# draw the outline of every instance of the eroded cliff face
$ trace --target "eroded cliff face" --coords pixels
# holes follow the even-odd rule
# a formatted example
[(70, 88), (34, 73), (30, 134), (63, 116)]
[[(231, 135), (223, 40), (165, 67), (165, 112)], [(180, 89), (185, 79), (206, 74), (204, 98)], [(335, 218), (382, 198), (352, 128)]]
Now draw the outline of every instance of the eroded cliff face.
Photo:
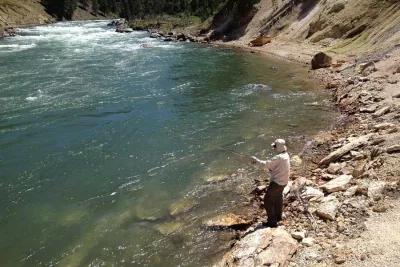
[(344, 53), (370, 53), (380, 50), (389, 50), (400, 43), (400, 1), (396, 0), (308, 0), (261, 0), (250, 10), (244, 15), (247, 19), (246, 24), (235, 28), (235, 24), (230, 23), (230, 28), (227, 22), (236, 19), (233, 14), (226, 16), (224, 22), (220, 19), (214, 28), (223, 33), (219, 34), (229, 40), (236, 39), (246, 42), (260, 35), (265, 35), (284, 40), (299, 41), (322, 45), (334, 51)]

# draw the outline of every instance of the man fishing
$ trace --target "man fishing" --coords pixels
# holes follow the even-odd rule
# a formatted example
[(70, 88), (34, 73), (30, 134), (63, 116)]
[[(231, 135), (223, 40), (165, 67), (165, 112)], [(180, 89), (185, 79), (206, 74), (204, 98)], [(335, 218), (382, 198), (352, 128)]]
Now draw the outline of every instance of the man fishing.
[(272, 147), (277, 154), (269, 160), (264, 161), (257, 158), (253, 156), (250, 163), (258, 165), (270, 173), (270, 183), (264, 198), (264, 206), (267, 212), (268, 220), (265, 226), (273, 228), (277, 227), (278, 222), (282, 220), (283, 201), (283, 197), (282, 193), (289, 180), (290, 172), (290, 158), (287, 149), (285, 140), (281, 139), (277, 139), (274, 143), (271, 144)]

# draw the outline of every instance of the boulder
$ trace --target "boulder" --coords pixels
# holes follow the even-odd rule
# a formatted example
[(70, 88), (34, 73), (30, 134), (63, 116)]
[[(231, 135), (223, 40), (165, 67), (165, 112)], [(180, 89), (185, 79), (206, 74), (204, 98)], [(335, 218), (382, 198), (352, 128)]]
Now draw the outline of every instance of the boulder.
[(149, 37), (152, 38), (156, 38), (157, 39), (162, 37), (162, 35), (160, 33), (156, 32), (151, 32)]
[(291, 258), (298, 248), (298, 244), (296, 240), (292, 238), (290, 234), (281, 228), (264, 228), (247, 235), (235, 244), (231, 251), (230, 251), (224, 256), (222, 261), (215, 265), (219, 267), (245, 267), (268, 266), (287, 266), (288, 262)]
[(272, 39), (272, 37), (266, 36), (260, 35), (262, 36), (260, 36), (256, 38), (251, 41), (250, 40), (249, 46), (253, 47), (257, 47), (264, 46), (266, 44), (271, 43)]
[(349, 188), (348, 188), (344, 194), (344, 196), (349, 197), (351, 197), (355, 195), (357, 191), (358, 187), (359, 186), (353, 186)]
[(182, 33), (178, 33), (176, 36), (176, 39), (179, 41), (186, 41), (187, 39), (186, 35)]
[(332, 64), (332, 57), (322, 52), (318, 53), (312, 58), (311, 65), (312, 69), (317, 69), (330, 67)]
[(324, 198), (322, 202), (318, 207), (316, 211), (317, 215), (322, 218), (325, 219), (330, 220), (334, 220), (335, 218), (340, 205), (340, 203), (338, 199), (334, 196), (329, 196), (325, 198)]
[(12, 37), (16, 36), (17, 32), (16, 28), (12, 27), (9, 27), (4, 30), (4, 31), (7, 36), (8, 37)]
[(306, 235), (305, 231), (296, 231), (298, 232), (294, 232), (291, 234), (293, 238), (299, 241), (300, 241), (304, 239)]
[(132, 28), (124, 28), (123, 31), (125, 33), (130, 33), (134, 31)]
[(375, 63), (371, 61), (372, 62), (365, 62), (360, 64), (356, 67), (356, 71), (364, 76), (366, 76), (370, 74), (375, 71), (376, 71)]
[(218, 229), (231, 228), (235, 229), (240, 228), (242, 228), (251, 224), (252, 220), (248, 218), (243, 217), (232, 213), (228, 213), (230, 214), (219, 215), (215, 217), (204, 222), (203, 221), (203, 225), (209, 228)]
[(324, 193), (321, 191), (312, 187), (308, 186), (304, 188), (306, 189), (305, 190), (301, 195), (301, 197), (304, 199), (310, 200), (311, 199), (319, 199), (324, 197)]
[(328, 169), (327, 167), (327, 172), (330, 174), (337, 174), (344, 168), (346, 164), (344, 163), (330, 163)]
[(381, 197), (386, 186), (386, 182), (380, 181), (372, 181), (368, 186), (368, 197), (373, 198), (373, 199)]
[(353, 175), (342, 175), (326, 183), (319, 187), (321, 188), (327, 192), (330, 193), (347, 190), (346, 189), (347, 185), (348, 185), (353, 177), (351, 176)]
[(310, 238), (306, 238), (302, 239), (301, 245), (302, 244), (304, 246), (310, 247), (311, 246), (315, 243), (315, 240), (314, 239), (309, 237)]
[(389, 208), (387, 204), (386, 206), (386, 204), (382, 202), (378, 202), (378, 203), (374, 205), (372, 210), (375, 212), (380, 213), (386, 212)]

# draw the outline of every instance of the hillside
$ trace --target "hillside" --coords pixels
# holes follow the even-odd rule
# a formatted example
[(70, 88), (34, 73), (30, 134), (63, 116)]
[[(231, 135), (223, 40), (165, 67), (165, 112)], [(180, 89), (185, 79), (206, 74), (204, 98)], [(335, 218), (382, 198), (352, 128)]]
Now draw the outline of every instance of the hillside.
[(235, 24), (231, 22), (238, 19), (232, 11), (217, 15), (212, 30), (217, 32), (216, 36), (220, 39), (235, 40), (245, 45), (252, 39), (260, 35), (272, 36), (275, 41), (288, 41), (320, 46), (332, 52), (351, 54), (355, 52), (365, 54), (388, 51), (400, 43), (400, 2), (396, 0), (388, 0), (384, 1), (378, 0), (323, 0), (319, 1), (307, 0), (262, 0), (240, 18), (247, 17), (247, 23)]
[(46, 12), (44, 7), (40, 4), (40, 0), (0, 0), (0, 29), (6, 26), (14, 26), (43, 24), (52, 21), (52, 17)]

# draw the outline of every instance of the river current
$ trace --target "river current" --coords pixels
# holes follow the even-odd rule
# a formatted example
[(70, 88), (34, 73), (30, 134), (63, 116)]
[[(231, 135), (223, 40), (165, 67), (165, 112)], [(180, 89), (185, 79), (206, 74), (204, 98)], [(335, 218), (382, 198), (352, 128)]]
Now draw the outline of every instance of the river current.
[[(237, 185), (209, 181), (214, 177), (229, 175), (246, 166), (232, 158), (228, 150), (265, 157), (272, 155), (268, 145), (276, 136), (294, 140), (299, 136), (312, 134), (330, 124), (332, 113), (318, 110), (307, 103), (320, 102), (327, 96), (317, 90), (301, 66), (271, 58), (233, 50), (186, 43), (169, 43), (149, 38), (146, 32), (120, 34), (107, 27), (107, 21), (65, 22), (19, 30), (17, 37), (0, 41), (0, 266), (208, 266), (223, 253), (226, 244), (221, 235), (202, 226), (203, 221), (239, 206), (244, 200)], [(288, 143), (293, 154), (301, 149), (301, 143)]]

